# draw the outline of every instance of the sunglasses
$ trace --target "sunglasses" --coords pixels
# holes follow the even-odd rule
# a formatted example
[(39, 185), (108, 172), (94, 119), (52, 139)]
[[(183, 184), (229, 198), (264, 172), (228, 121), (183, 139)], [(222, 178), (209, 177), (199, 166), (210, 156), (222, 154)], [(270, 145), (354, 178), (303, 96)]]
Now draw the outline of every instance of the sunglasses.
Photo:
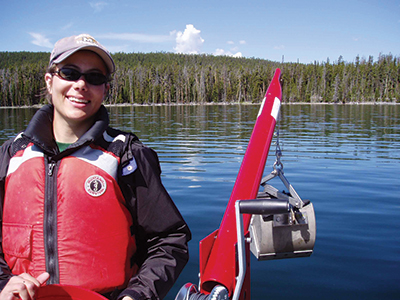
[(82, 77), (80, 76), (84, 76), (86, 81), (90, 84), (93, 85), (101, 85), (107, 82), (108, 82), (108, 80), (107, 76), (103, 75), (104, 74), (98, 72), (94, 72), (82, 73), (75, 69), (66, 67), (53, 72), (53, 73), (58, 75), (63, 79), (69, 81), (76, 81)]

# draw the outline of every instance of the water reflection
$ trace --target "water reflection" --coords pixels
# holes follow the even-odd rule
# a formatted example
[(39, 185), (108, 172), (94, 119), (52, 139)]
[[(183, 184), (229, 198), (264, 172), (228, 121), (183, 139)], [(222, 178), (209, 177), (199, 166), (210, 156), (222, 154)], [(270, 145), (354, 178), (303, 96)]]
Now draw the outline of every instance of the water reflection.
[(19, 132), (25, 129), (29, 122), (32, 117), (37, 110), (36, 108), (0, 108), (0, 145), (9, 138), (13, 137)]
[[(317, 239), (314, 253), (310, 258), (257, 263), (252, 262), (252, 299), (291, 299), (396, 299), (400, 294), (399, 286), (400, 242), (397, 237), (400, 227), (397, 217), (400, 213), (400, 105), (283, 105), (279, 129), (285, 174), (302, 197), (312, 199), (316, 211), (317, 225)], [(191, 257), (188, 265), (167, 298), (172, 300), (180, 286), (189, 281), (196, 283), (198, 271), (198, 244), (201, 239), (218, 228), (235, 180), (259, 109), (258, 105), (209, 105), (201, 106), (110, 107), (111, 125), (123, 130), (135, 132), (143, 142), (157, 150), (162, 166), (164, 183), (192, 230), (193, 240), (190, 244)], [(25, 128), (35, 109), (0, 109), (0, 141), (3, 142)], [(271, 172), (274, 156), (274, 147), (272, 145), (265, 172)]]

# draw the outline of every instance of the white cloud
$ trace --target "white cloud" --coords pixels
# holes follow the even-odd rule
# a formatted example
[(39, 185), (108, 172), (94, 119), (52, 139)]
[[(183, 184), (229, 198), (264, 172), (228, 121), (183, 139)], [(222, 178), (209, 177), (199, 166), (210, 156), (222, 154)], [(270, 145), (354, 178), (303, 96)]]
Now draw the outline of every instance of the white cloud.
[[(227, 41), (227, 44), (232, 46), (229, 51), (225, 51), (224, 49), (219, 49), (221, 48), (216, 49), (213, 54), (214, 55), (218, 56), (218, 55), (222, 56), (241, 57), (243, 56), (241, 52), (239, 52), (239, 47), (237, 46), (235, 46), (235, 42), (233, 41)], [(242, 45), (246, 44), (246, 41), (240, 39), (239, 44)]]
[(31, 42), (35, 45), (42, 47), (49, 48), (53, 48), (53, 44), (50, 42), (48, 38), (47, 38), (43, 35), (39, 33), (30, 32), (29, 34), (35, 39)]
[(198, 54), (205, 40), (201, 38), (200, 33), (201, 31), (195, 28), (192, 24), (188, 24), (185, 29), (183, 33), (180, 31), (176, 33), (176, 46), (174, 49), (177, 53), (194, 54)]
[(238, 57), (242, 57), (242, 53), (240, 52), (236, 52), (235, 54), (229, 51), (226, 51), (222, 49), (216, 49), (214, 53), (213, 54), (217, 56), (225, 56)]
[(225, 55), (225, 51), (222, 49), (216, 49), (214, 53), (214, 55), (218, 55), (216, 56), (221, 55)]
[(176, 33), (171, 31), (170, 35), (151, 35), (135, 33), (112, 33), (100, 35), (98, 35), (99, 40), (100, 39), (107, 39), (120, 40), (137, 42), (142, 43), (161, 43), (171, 41), (175, 39), (174, 34)]
[(64, 30), (67, 30), (71, 28), (74, 24), (75, 23), (71, 22), (65, 25), (60, 29)]
[(90, 6), (93, 8), (95, 13), (98, 13), (102, 11), (108, 4), (108, 3), (102, 1), (100, 2), (89, 2)]
[(132, 51), (131, 49), (131, 45), (127, 44), (119, 45), (111, 44), (113, 45), (103, 45), (112, 53), (124, 52), (128, 52)]

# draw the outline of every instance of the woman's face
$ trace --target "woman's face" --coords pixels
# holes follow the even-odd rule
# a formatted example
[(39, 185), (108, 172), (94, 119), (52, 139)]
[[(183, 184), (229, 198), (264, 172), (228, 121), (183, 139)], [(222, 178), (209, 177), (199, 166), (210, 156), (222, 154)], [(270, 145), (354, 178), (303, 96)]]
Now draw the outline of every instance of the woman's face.
[[(84, 75), (75, 81), (69, 81), (62, 78), (56, 74), (51, 74), (47, 73), (45, 77), (48, 90), (51, 95), (54, 108), (54, 122), (60, 124), (67, 124), (70, 126), (85, 126), (89, 128), (93, 122), (93, 117), (99, 109), (106, 95), (110, 85), (106, 83), (99, 85), (92, 85), (87, 82)], [(107, 75), (105, 64), (102, 59), (96, 54), (90, 51), (78, 51), (57, 65), (57, 70), (66, 67), (74, 69), (82, 73), (93, 72), (97, 72)]]

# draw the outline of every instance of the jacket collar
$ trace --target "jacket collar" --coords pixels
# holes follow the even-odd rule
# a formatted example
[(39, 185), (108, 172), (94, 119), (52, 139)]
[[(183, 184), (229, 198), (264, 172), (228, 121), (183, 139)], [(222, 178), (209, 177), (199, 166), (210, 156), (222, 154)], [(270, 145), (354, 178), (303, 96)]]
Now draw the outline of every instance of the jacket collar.
[[(36, 145), (43, 149), (48, 154), (52, 156), (58, 154), (58, 149), (53, 132), (53, 121), (54, 107), (51, 105), (46, 105), (34, 114), (23, 135)], [(94, 124), (81, 138), (70, 146), (72, 148), (77, 148), (85, 144), (91, 143), (101, 136), (108, 126), (109, 120), (107, 109), (102, 105), (96, 115)]]

